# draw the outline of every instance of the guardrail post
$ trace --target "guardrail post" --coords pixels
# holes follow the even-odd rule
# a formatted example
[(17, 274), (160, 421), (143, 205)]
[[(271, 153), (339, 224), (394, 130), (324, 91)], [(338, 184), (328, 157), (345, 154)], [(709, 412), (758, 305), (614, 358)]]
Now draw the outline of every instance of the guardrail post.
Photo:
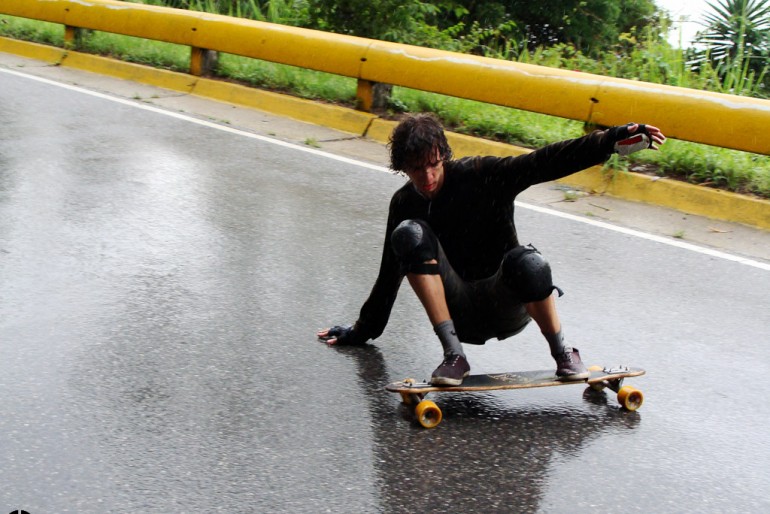
[(362, 79), (358, 79), (356, 98), (356, 109), (366, 112), (372, 112), (372, 110), (379, 110), (387, 108), (392, 88), (391, 84), (380, 83)]
[(212, 75), (216, 67), (218, 59), (218, 53), (215, 51), (195, 47), (191, 47), (190, 74), (197, 76), (208, 76)]
[(67, 25), (65, 25), (64, 44), (65, 49), (77, 49), (81, 47), (84, 37), (90, 32), (89, 30)]
[(358, 79), (357, 83), (356, 102), (356, 109), (366, 112), (371, 112), (373, 104), (373, 87), (374, 83), (370, 81), (362, 79)]

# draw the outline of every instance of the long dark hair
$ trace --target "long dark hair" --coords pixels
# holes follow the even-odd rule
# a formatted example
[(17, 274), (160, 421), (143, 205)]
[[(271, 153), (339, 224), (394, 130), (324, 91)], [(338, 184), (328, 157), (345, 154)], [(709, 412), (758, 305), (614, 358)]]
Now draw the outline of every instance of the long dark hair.
[(411, 168), (419, 168), (424, 166), (435, 159), (435, 154), (438, 150), (439, 159), (445, 162), (451, 159), (452, 153), (446, 138), (442, 125), (434, 115), (429, 113), (422, 113), (414, 115), (409, 115), (401, 121), (393, 131), (389, 139), (388, 146), (390, 153), (390, 168), (396, 171), (405, 171)]

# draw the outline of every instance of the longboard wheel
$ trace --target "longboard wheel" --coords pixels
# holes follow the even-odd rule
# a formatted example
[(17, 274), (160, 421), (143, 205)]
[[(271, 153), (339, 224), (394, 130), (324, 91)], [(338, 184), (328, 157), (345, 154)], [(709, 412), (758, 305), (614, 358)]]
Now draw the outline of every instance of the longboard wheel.
[(403, 404), (411, 406), (412, 405), (417, 405), (422, 400), (423, 396), (422, 394), (405, 392), (400, 392), (401, 399)]
[[(603, 382), (595, 382), (590, 384), (590, 387), (595, 391), (600, 392), (604, 390), (606, 386)], [(588, 367), (588, 371), (592, 373), (598, 372), (602, 372), (605, 367), (597, 365), (593, 365)]]
[(618, 390), (617, 399), (621, 406), (630, 411), (634, 411), (642, 406), (644, 398), (643, 393), (639, 390), (631, 386), (623, 386)]
[(439, 407), (432, 400), (423, 400), (415, 407), (415, 412), (418, 422), (425, 428), (434, 428), (442, 421), (442, 413)]

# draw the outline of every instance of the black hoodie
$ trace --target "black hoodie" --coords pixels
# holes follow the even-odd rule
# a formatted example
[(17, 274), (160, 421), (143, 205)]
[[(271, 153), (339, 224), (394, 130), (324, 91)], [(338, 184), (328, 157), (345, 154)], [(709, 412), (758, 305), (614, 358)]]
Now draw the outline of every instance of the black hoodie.
[(586, 136), (551, 144), (527, 154), (514, 157), (471, 157), (444, 162), (444, 182), (436, 197), (431, 200), (420, 194), (410, 181), (399, 189), (391, 199), (381, 263), (378, 276), (369, 297), (362, 307), (354, 329), (358, 338), (363, 341), (376, 338), (385, 330), (403, 275), (391, 245), (391, 233), (403, 220), (419, 219), (428, 223), (438, 238), (449, 262), (462, 279), (470, 281), (486, 278), (496, 273), (506, 252), (519, 245), (514, 219), (514, 198), (531, 185), (561, 178), (606, 161), (612, 153), (615, 138), (606, 131), (596, 131)]

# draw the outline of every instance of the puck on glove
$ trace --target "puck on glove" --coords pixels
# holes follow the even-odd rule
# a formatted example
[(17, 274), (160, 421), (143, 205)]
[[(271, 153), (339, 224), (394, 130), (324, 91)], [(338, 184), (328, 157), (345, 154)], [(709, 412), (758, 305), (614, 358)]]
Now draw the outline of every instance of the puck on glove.
[(616, 142), (614, 146), (614, 151), (620, 155), (625, 156), (635, 152), (649, 148), (652, 146), (650, 138), (645, 133), (637, 133), (626, 139)]

